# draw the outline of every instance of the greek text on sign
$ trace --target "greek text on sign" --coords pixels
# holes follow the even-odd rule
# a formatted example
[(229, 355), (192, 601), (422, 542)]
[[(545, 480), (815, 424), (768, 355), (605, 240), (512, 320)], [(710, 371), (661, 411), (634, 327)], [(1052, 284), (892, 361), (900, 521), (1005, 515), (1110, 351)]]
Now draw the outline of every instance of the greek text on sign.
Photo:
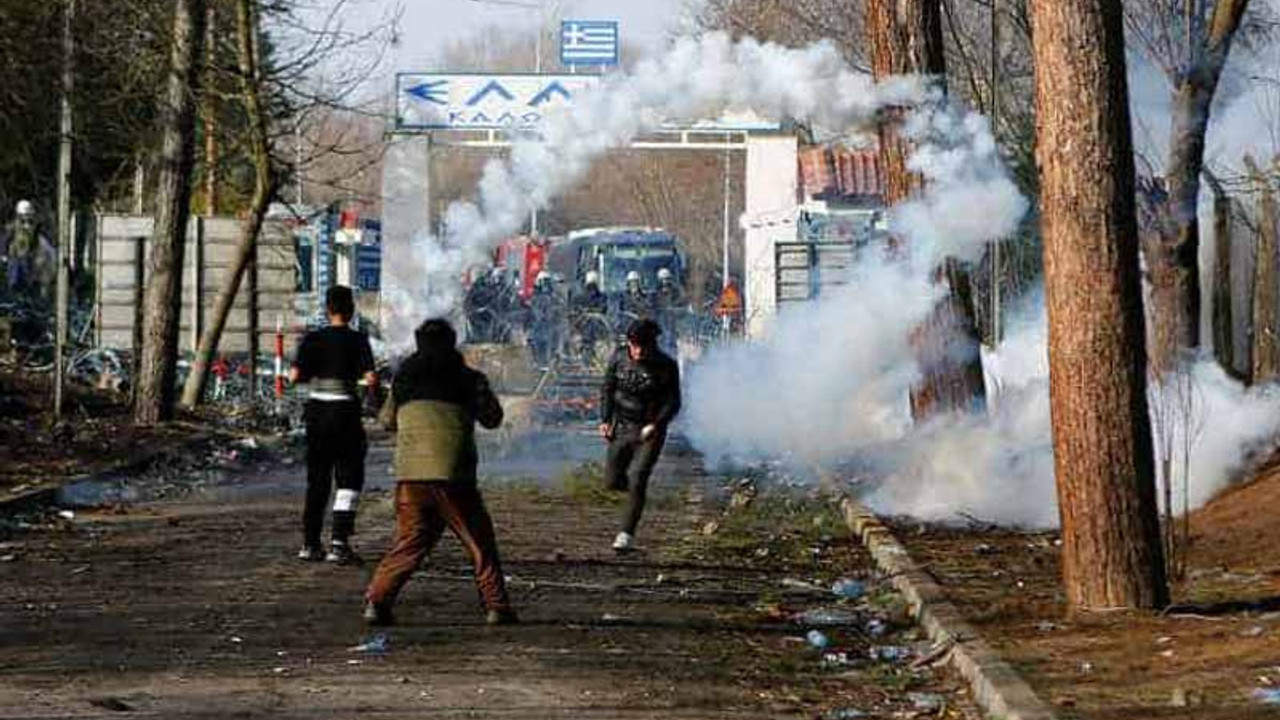
[(618, 23), (614, 21), (591, 21), (569, 20), (562, 22), (561, 39), (561, 61), (563, 65), (576, 66), (610, 66), (619, 64), (620, 47)]
[(401, 129), (508, 130), (535, 130), (548, 112), (569, 104), (574, 96), (596, 86), (600, 80), (599, 76), (586, 75), (456, 74), (406, 74), (397, 75), (397, 127)]

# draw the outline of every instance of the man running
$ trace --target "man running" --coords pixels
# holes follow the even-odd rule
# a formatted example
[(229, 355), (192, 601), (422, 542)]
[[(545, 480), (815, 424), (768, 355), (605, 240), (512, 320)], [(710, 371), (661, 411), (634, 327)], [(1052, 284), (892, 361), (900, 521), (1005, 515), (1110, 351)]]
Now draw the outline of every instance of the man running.
[[(308, 399), (305, 408), (307, 455), (307, 491), (303, 517), (304, 545), (298, 556), (303, 561), (324, 560), (339, 564), (361, 564), (351, 546), (359, 499), (364, 483), (364, 467), (367, 445), (361, 419), (362, 405), (358, 391), (358, 381), (363, 377), (371, 389), (376, 387), (377, 380), (371, 348), (366, 335), (348, 327), (356, 309), (351, 288), (334, 285), (326, 294), (327, 327), (307, 334), (300, 344), (290, 376), (293, 383), (308, 383)], [(331, 486), (335, 485), (330, 551), (326, 554), (321, 550), (321, 537)]]
[(414, 333), (418, 351), (404, 361), (394, 379), (392, 393), (380, 416), (385, 426), (396, 431), (394, 466), (397, 482), (395, 494), (396, 528), (392, 549), (383, 557), (366, 591), (364, 620), (371, 625), (393, 625), (392, 607), (405, 584), (440, 539), (447, 525), (473, 559), (476, 583), (490, 625), (510, 624), (518, 621), (507, 594), (492, 520), (485, 506), (477, 484), (478, 454), (473, 433), (476, 421), (489, 430), (500, 426), (504, 413), (484, 374), (469, 368), (456, 348), (456, 332), (445, 320), (428, 320)]
[(608, 442), (605, 473), (608, 487), (616, 491), (630, 491), (630, 499), (622, 528), (612, 546), (618, 553), (633, 550), (635, 534), (645, 505), (648, 483), (665, 443), (668, 427), (681, 408), (680, 378), (677, 363), (658, 348), (659, 326), (649, 318), (633, 322), (627, 332), (627, 346), (618, 350), (607, 369), (602, 396), (601, 434)]

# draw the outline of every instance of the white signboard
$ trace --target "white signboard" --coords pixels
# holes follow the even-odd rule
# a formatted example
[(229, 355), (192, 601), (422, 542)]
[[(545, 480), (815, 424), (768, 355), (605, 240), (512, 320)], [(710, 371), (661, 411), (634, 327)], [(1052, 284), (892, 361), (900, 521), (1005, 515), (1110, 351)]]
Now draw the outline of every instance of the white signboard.
[(397, 78), (397, 96), (398, 102), (397, 125), (398, 129), (507, 130), (534, 130), (549, 111), (568, 104), (575, 95), (595, 86), (600, 82), (600, 76), (591, 75), (467, 74), (400, 74)]
[[(535, 131), (548, 112), (571, 104), (574, 97), (599, 85), (602, 76), (592, 75), (402, 73), (397, 76), (397, 130), (492, 130)], [(751, 112), (730, 110), (717, 120), (665, 124), (664, 129), (709, 132), (777, 131), (778, 122), (762, 119)]]

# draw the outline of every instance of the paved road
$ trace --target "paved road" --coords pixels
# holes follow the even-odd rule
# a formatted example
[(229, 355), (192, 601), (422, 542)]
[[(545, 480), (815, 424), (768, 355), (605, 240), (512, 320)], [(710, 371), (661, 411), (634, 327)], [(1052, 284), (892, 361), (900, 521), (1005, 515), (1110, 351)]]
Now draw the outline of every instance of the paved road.
[[(838, 602), (829, 592), (798, 587), (795, 579), (827, 586), (833, 578), (869, 576), (868, 558), (803, 495), (763, 493), (747, 509), (726, 510), (732, 482), (702, 473), (694, 456), (676, 452), (660, 466), (652, 510), (641, 533), (645, 552), (619, 559), (608, 548), (620, 508), (582, 479), (564, 478), (564, 466), (597, 450), (566, 437), (544, 436), (553, 458), (510, 457), (487, 465), (485, 483), (523, 625), (485, 628), (465, 559), (451, 538), (411, 583), (398, 610), (402, 625), (387, 631), (388, 652), (378, 655), (351, 651), (370, 636), (359, 622), (360, 596), (368, 571), (295, 562), (301, 479), (297, 464), (234, 475), (217, 487), (177, 501), (143, 501), (109, 510), (79, 511), (71, 523), (48, 515), (28, 528), (0, 519), (0, 718), (162, 717), (167, 718), (761, 718), (870, 717), (961, 716), (955, 682), (937, 671), (868, 660), (868, 647), (909, 645), (919, 634), (907, 626), (870, 639), (864, 622), (872, 616), (894, 617), (896, 599), (873, 580), (863, 600)], [(388, 544), (392, 525), (383, 446), (371, 454), (372, 482), (360, 522), (359, 547), (373, 561)], [(802, 639), (810, 627), (793, 619), (796, 613), (825, 607), (854, 614), (855, 626), (826, 630), (836, 653), (826, 661)]]

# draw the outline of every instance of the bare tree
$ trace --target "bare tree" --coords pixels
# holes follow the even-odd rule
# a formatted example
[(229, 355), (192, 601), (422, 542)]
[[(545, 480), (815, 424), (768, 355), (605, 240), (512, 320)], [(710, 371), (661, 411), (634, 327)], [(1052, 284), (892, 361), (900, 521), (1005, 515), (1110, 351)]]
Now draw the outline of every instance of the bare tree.
[(227, 274), (227, 280), (220, 289), (208, 325), (202, 333), (194, 361), (183, 390), (182, 403), (187, 407), (195, 407), (204, 393), (210, 363), (215, 354), (246, 269), (255, 261), (259, 234), (275, 189), (268, 133), (268, 118), (262, 95), (262, 60), (258, 47), (258, 9), (254, 0), (236, 0), (235, 8), (239, 74), (244, 113), (248, 120), (250, 153), (254, 170), (254, 188), (247, 215), (242, 224), (236, 250)]
[(1063, 546), (1063, 579), (1068, 602), (1074, 608), (1162, 607), (1169, 599), (1155, 494), (1153, 448), (1146, 388), (1144, 324), (1137, 241), (1132, 141), (1129, 117), (1122, 10), (1108, 0), (1033, 0), (1038, 150), (1049, 319), (1051, 407)]
[(1252, 299), (1253, 329), (1252, 382), (1257, 384), (1269, 382), (1280, 375), (1280, 270), (1280, 245), (1276, 236), (1280, 229), (1280, 211), (1277, 207), (1274, 187), (1253, 158), (1247, 156), (1244, 161), (1254, 180), (1259, 197), (1259, 213)]
[(1212, 324), (1215, 355), (1221, 367), (1229, 374), (1235, 375), (1234, 320), (1231, 283), (1233, 236), (1233, 201), (1216, 177), (1206, 171), (1205, 176), (1213, 195), (1214, 275), (1212, 297)]
[(134, 403), (134, 419), (140, 424), (152, 424), (172, 419), (176, 376), (183, 260), (188, 225), (195, 137), (195, 93), (198, 86), (204, 38), (205, 0), (175, 0), (173, 13), (170, 66), (161, 126), (163, 140), (159, 165), (160, 183), (151, 250), (148, 265), (142, 353)]
[(1214, 100), (1226, 62), (1249, 5), (1249, 0), (1134, 0), (1127, 3), (1126, 24), (1137, 43), (1169, 76), (1173, 89), (1173, 112), (1169, 154), (1165, 171), (1169, 223), (1163, 228), (1158, 242), (1147, 244), (1146, 258), (1150, 282), (1153, 320), (1151, 362), (1158, 375), (1175, 363), (1180, 350), (1199, 347), (1201, 296), (1198, 265), (1199, 229), (1197, 209), (1205, 160), (1206, 139)]

